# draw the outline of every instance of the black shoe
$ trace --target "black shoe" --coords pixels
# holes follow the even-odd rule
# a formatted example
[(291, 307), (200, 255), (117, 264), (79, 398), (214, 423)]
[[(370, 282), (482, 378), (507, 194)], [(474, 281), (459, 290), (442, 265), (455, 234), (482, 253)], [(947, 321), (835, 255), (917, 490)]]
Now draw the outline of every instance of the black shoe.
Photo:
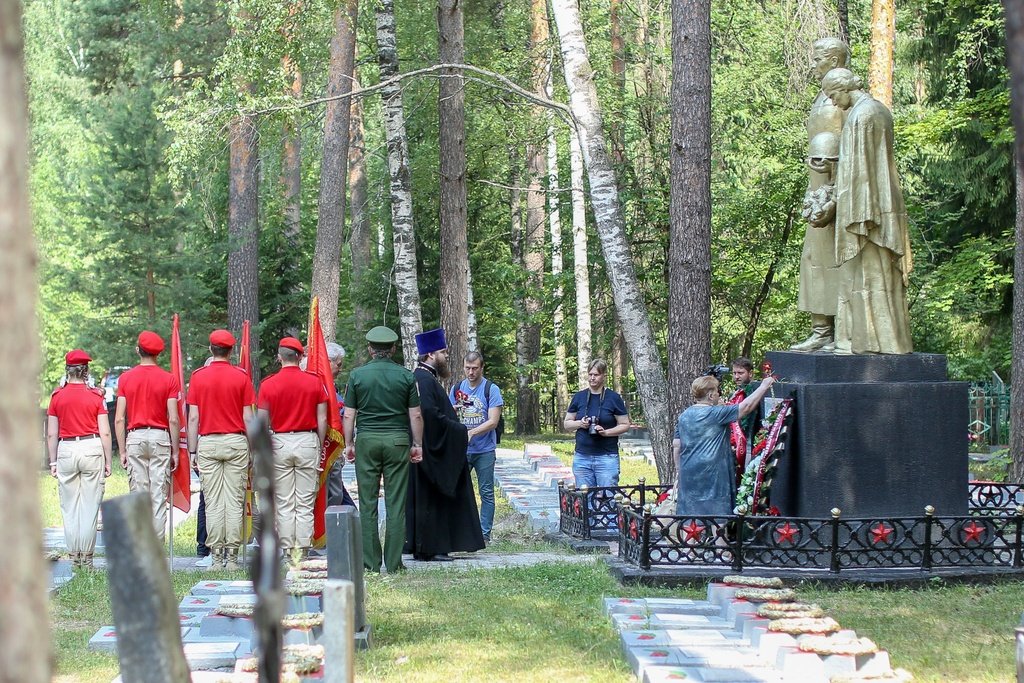
[(413, 555), (413, 558), (418, 561), (431, 562), (431, 561), (438, 562), (450, 562), (454, 559), (446, 554), (437, 554), (433, 555), (427, 554), (420, 554), (418, 553)]
[(431, 561), (442, 562), (451, 562), (455, 560), (446, 553), (444, 554), (437, 554), (431, 557)]

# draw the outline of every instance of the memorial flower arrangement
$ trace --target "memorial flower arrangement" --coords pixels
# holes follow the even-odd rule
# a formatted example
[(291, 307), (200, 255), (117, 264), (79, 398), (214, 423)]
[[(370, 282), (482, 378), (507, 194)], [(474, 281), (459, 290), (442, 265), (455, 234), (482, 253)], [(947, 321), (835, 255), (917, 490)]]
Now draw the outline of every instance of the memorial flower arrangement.
[(755, 439), (750, 460), (743, 472), (737, 489), (736, 504), (737, 508), (742, 507), (751, 515), (768, 515), (775, 516), (779, 514), (778, 509), (769, 504), (768, 494), (772, 475), (780, 455), (774, 450), (787, 420), (791, 413), (791, 400), (784, 400), (777, 403), (768, 416), (764, 419)]
[(319, 571), (327, 571), (328, 567), (328, 563), (326, 559), (322, 558), (310, 558), (301, 561), (297, 567), (301, 570), (318, 572)]
[(320, 579), (300, 579), (290, 580), (285, 580), (285, 589), (291, 595), (296, 596), (322, 594), (326, 580)]
[(228, 617), (239, 618), (252, 618), (254, 610), (254, 603), (221, 603), (213, 610), (215, 614)]
[(879, 652), (876, 644), (868, 638), (844, 637), (837, 635), (808, 635), (799, 639), (798, 644), (799, 650), (824, 656), (835, 655), (864, 655)]
[(735, 597), (753, 602), (790, 602), (796, 599), (796, 595), (792, 589), (786, 588), (741, 588), (735, 592)]
[(321, 627), (324, 622), (324, 617), (323, 613), (317, 612), (308, 612), (304, 613), (288, 614), (283, 617), (281, 623), (283, 628), (287, 629), (304, 630), (309, 630)]
[(801, 618), (819, 618), (825, 615), (824, 611), (819, 605), (799, 602), (785, 603), (773, 603), (769, 602), (764, 604), (759, 607), (757, 612), (758, 616), (764, 617), (770, 619)]
[(325, 580), (328, 578), (326, 570), (318, 571), (300, 569), (298, 570), (289, 570), (287, 574), (287, 579), (298, 580), (321, 579)]
[(768, 630), (772, 632), (779, 632), (793, 635), (808, 634), (823, 634), (832, 633), (840, 629), (840, 624), (830, 617), (812, 618), (801, 617), (799, 618), (785, 618), (773, 620), (769, 622)]
[[(285, 645), (282, 649), (281, 668), (283, 673), (294, 674), (307, 674), (319, 671), (323, 667), (324, 649), (322, 645), (302, 645)], [(244, 659), (239, 659), (236, 665), (237, 670), (243, 672), (255, 672), (258, 667), (258, 658), (253, 657)], [(289, 680), (282, 675), (281, 683)], [(300, 680), (296, 677), (290, 680)]]
[(743, 575), (727, 575), (722, 580), (723, 583), (732, 586), (738, 586), (756, 588), (783, 588), (784, 585), (781, 579), (777, 577), (762, 577)]

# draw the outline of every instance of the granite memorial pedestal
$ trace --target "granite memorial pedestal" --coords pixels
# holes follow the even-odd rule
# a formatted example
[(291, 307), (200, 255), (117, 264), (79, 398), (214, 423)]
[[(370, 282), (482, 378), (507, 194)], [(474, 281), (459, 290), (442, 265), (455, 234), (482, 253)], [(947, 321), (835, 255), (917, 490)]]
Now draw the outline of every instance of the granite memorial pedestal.
[(934, 506), (936, 514), (946, 516), (967, 514), (967, 459), (968, 383), (948, 381), (945, 356), (934, 354), (878, 355), (837, 355), (826, 353), (768, 352), (766, 357), (779, 380), (773, 391), (775, 398), (794, 398), (795, 416), (786, 452), (780, 460), (770, 498), (784, 516), (828, 517), (832, 508), (840, 508), (843, 517), (922, 517), (926, 505)]

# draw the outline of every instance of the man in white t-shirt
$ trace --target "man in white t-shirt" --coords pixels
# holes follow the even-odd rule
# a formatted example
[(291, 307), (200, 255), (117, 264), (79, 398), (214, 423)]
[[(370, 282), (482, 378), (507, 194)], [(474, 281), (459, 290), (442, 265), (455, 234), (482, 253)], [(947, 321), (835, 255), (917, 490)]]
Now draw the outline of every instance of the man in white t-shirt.
[(485, 540), (489, 543), (495, 508), (494, 489), (494, 470), (498, 435), (496, 430), (501, 419), (503, 401), (500, 389), (491, 382), (483, 377), (483, 360), (480, 352), (472, 351), (465, 356), (463, 369), (466, 378), (451, 389), (449, 397), (462, 423), (468, 427), (469, 442), (467, 448), (468, 465), (476, 471), (481, 501), (480, 514), (481, 529)]

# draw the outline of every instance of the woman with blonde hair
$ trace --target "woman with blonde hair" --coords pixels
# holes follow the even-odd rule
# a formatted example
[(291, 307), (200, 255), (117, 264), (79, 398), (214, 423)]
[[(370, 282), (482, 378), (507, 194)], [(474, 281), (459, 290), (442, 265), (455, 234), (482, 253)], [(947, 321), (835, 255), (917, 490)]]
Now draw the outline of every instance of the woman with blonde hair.
[(719, 381), (713, 375), (697, 377), (691, 384), (691, 393), (694, 403), (681, 414), (677, 423), (677, 437), (673, 442), (673, 452), (678, 455), (678, 478), (676, 490), (676, 515), (705, 515), (712, 516), (732, 514), (736, 493), (734, 459), (729, 446), (729, 424), (753, 411), (775, 381), (773, 377), (766, 378), (754, 392), (738, 405), (720, 405), (721, 397)]
[(51, 476), (57, 479), (66, 543), (73, 565), (77, 567), (92, 567), (100, 503), (103, 497), (105, 480), (111, 473), (111, 434), (103, 392), (87, 385), (90, 357), (84, 351), (76, 349), (66, 354), (65, 382), (52, 394), (47, 413), (47, 446)]

